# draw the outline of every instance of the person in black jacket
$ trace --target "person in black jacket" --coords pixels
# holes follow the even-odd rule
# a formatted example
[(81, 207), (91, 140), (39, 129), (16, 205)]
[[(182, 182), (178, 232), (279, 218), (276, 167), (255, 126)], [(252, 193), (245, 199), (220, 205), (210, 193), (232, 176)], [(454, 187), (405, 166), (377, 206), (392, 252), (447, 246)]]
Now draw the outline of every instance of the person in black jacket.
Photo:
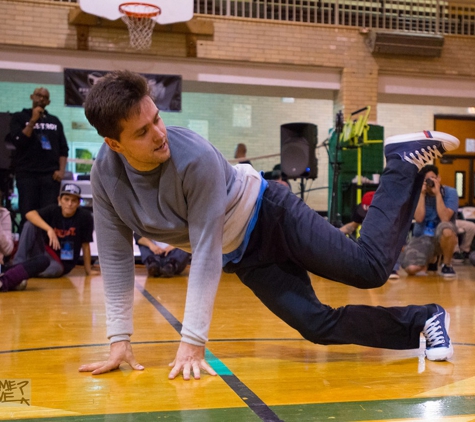
[(50, 95), (47, 89), (40, 87), (35, 89), (30, 97), (33, 103), (31, 109), (25, 109), (12, 115), (10, 126), (10, 138), (16, 149), (13, 160), (19, 199), (19, 210), (22, 218), (21, 227), (23, 227), (26, 213), (32, 210), (39, 209), (51, 204), (55, 204), (60, 190), (60, 185), (64, 175), (69, 150), (63, 129), (63, 125), (57, 117), (50, 114), (45, 109), (50, 103)]

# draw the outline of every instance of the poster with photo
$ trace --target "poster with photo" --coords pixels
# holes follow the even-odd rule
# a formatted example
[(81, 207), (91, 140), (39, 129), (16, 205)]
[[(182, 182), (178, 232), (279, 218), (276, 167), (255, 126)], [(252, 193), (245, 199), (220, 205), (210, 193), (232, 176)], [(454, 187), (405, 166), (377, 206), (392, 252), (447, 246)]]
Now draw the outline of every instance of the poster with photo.
[[(93, 142), (73, 142), (70, 151), (70, 157), (74, 160), (89, 160), (93, 161), (96, 157), (99, 150), (103, 143)], [(92, 167), (92, 163), (71, 161), (70, 164), (72, 172), (76, 174), (89, 174)]]
[[(181, 103), (182, 79), (181, 75), (168, 75), (146, 74), (140, 74), (146, 78), (149, 86), (150, 96), (160, 111), (181, 111)], [(93, 85), (109, 71), (103, 71), (65, 68), (64, 73), (65, 101), (65, 106), (82, 106), (89, 91)]]

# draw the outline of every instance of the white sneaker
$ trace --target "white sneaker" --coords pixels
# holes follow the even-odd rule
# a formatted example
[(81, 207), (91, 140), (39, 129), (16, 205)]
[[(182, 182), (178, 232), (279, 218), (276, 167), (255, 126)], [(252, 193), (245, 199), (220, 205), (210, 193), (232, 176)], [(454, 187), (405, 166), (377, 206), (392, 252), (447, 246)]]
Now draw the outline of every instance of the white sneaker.
[(400, 277), (397, 271), (392, 271), (390, 275), (389, 274), (389, 279), (392, 280), (399, 279)]
[(27, 285), (27, 279), (23, 280), (13, 289), (16, 291), (24, 291), (26, 289)]
[(460, 144), (459, 140), (453, 136), (442, 132), (432, 131), (425, 131), (421, 132), (392, 136), (386, 139), (384, 144), (385, 146), (385, 157), (396, 154), (404, 160), (417, 166), (419, 170), (427, 164), (431, 163), (434, 159), (442, 157), (443, 153), (457, 149)]

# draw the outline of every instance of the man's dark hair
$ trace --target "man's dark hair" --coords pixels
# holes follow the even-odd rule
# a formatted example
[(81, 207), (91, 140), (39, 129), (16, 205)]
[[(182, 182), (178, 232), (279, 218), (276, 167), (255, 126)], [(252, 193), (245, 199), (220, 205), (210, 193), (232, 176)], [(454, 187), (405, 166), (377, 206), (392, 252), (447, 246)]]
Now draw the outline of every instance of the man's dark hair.
[(424, 166), (420, 171), (420, 174), (424, 176), (429, 172), (433, 172), (437, 177), (439, 175), (439, 171), (437, 166), (429, 164), (429, 165)]
[(146, 79), (137, 73), (125, 70), (110, 72), (99, 80), (91, 89), (84, 104), (85, 114), (90, 124), (95, 127), (99, 135), (120, 141), (120, 135), (122, 128), (120, 122), (140, 113), (139, 103), (145, 96), (149, 95), (149, 88)]

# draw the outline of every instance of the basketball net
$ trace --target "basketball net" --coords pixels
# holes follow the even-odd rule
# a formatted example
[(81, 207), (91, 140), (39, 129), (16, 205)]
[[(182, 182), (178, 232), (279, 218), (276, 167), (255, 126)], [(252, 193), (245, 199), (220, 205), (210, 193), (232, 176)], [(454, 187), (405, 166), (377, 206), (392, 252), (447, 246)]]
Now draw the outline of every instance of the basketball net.
[(128, 28), (131, 47), (138, 50), (145, 50), (151, 48), (153, 29), (156, 23), (153, 18), (160, 14), (161, 10), (158, 6), (144, 3), (124, 3), (119, 6), (119, 11), (123, 14), (121, 18), (124, 21)]

